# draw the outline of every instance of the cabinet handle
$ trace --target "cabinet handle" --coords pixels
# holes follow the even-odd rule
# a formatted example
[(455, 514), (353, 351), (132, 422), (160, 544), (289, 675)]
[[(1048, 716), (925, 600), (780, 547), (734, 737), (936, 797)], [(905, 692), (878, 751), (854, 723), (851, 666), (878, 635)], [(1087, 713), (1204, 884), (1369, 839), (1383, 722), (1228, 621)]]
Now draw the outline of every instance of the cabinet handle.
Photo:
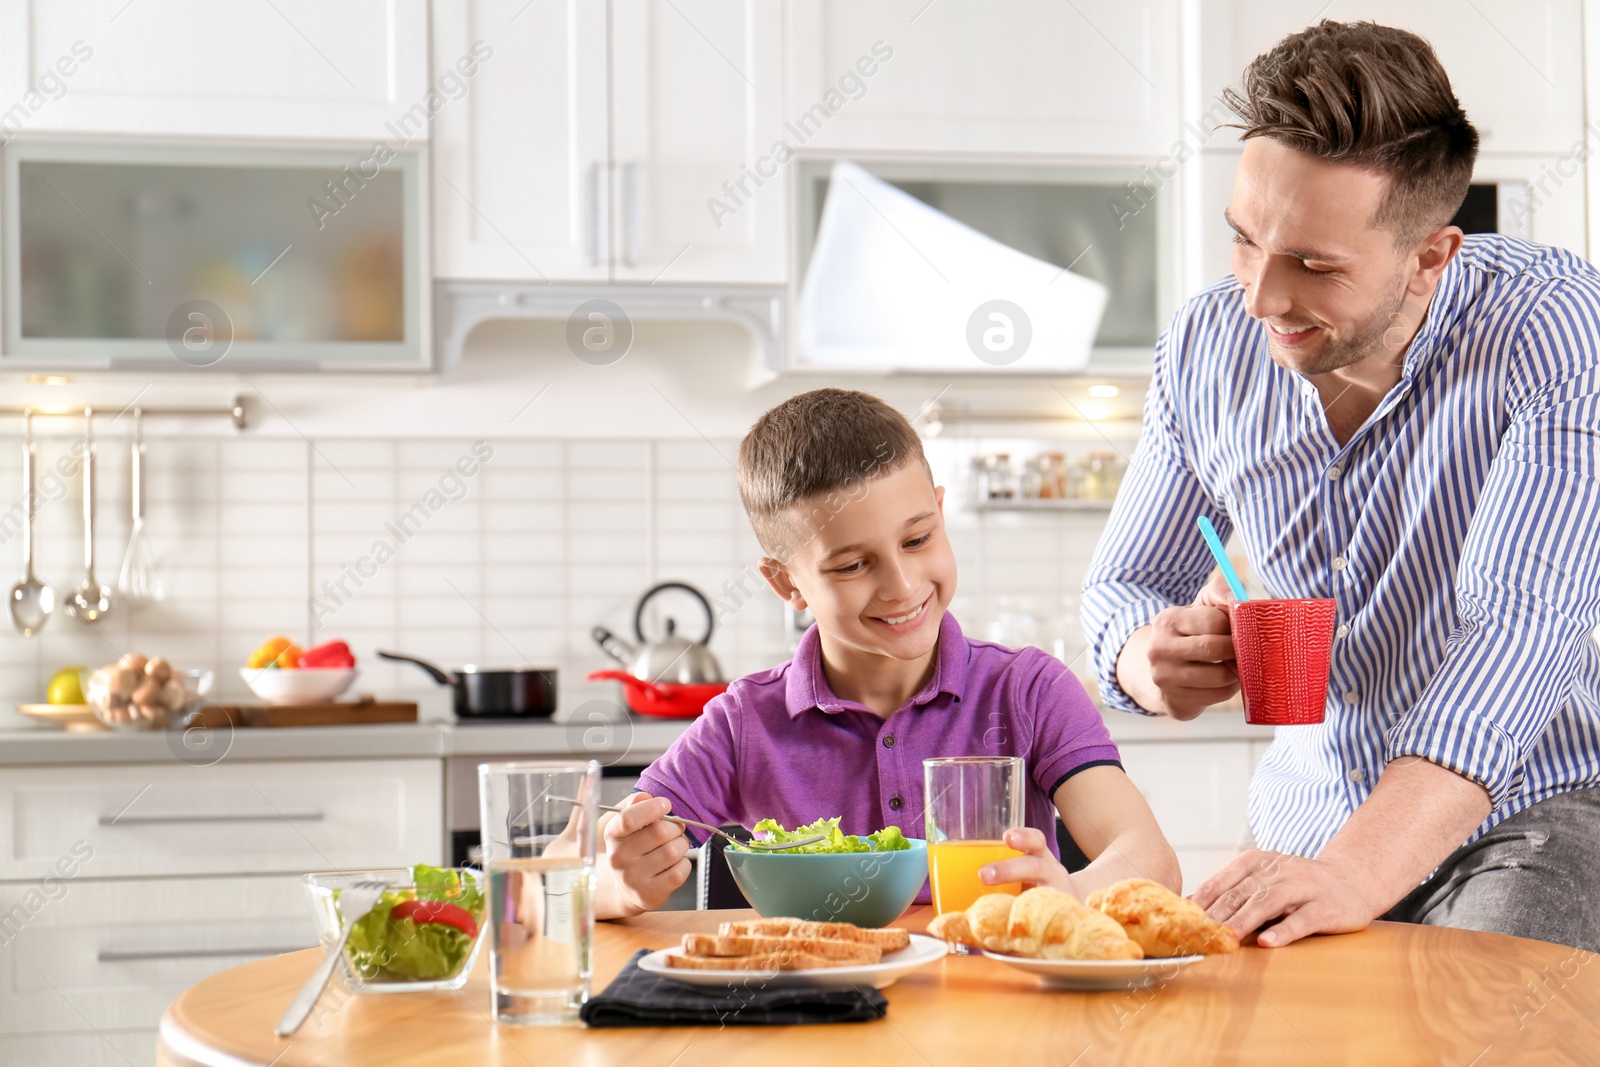
[(600, 266), (600, 236), (599, 231), (600, 195), (600, 162), (590, 162), (587, 189), (588, 204), (587, 235), (589, 266)]
[(219, 958), (244, 956), (263, 957), (295, 952), (311, 946), (305, 945), (294, 946), (223, 948), (210, 948), (128, 951), (102, 950), (97, 953), (97, 963), (111, 963)]
[(630, 162), (623, 165), (624, 251), (624, 264), (631, 268), (636, 266), (636, 200), (637, 186), (636, 177), (637, 167), (635, 163)]
[(288, 821), (322, 821), (325, 817), (322, 812), (298, 813), (285, 813), (271, 812), (255, 814), (246, 813), (213, 815), (164, 815), (130, 816), (101, 815), (97, 822), (102, 826), (117, 826), (166, 824), (233, 823)]

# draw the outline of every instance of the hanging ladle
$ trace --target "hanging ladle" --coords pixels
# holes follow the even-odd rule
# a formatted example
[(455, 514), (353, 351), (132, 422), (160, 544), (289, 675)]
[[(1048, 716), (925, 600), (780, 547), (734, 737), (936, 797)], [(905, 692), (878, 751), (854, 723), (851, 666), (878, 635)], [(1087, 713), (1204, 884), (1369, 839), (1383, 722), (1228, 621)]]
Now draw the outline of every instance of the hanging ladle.
[(94, 467), (95, 449), (92, 427), (92, 408), (85, 408), (85, 435), (83, 465), (85, 545), (85, 577), (83, 583), (67, 598), (66, 607), (68, 614), (89, 623), (97, 622), (111, 610), (111, 589), (99, 583), (94, 575)]
[(34, 635), (46, 622), (56, 606), (57, 597), (54, 588), (36, 578), (33, 566), (33, 526), (36, 507), (35, 466), (36, 453), (32, 435), (31, 409), (24, 408), (25, 446), (23, 461), (24, 501), (24, 576), (12, 588), (8, 604), (11, 620), (17, 631), (25, 637)]

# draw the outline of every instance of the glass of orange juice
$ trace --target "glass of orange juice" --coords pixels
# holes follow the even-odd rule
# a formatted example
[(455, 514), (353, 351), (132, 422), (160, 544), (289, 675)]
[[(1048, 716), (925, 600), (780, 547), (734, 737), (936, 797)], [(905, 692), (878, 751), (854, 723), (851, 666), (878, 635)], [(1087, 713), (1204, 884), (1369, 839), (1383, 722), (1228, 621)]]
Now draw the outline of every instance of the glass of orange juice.
[(925, 785), (925, 832), (933, 900), (937, 913), (965, 910), (980, 896), (995, 892), (1020, 894), (1021, 883), (986, 885), (979, 880), (979, 869), (990, 863), (1024, 854), (1003, 844), (1004, 831), (1024, 825), (1023, 791), (1026, 772), (1023, 757), (970, 757), (931, 758), (923, 761)]

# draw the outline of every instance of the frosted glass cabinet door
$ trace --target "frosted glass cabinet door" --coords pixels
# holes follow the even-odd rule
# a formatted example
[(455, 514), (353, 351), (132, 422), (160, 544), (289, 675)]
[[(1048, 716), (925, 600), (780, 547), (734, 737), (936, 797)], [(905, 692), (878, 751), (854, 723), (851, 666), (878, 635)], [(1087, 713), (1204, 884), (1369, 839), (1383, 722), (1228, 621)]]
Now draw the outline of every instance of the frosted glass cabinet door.
[(481, 60), (464, 98), (440, 110), (434, 119), (434, 216), (437, 233), (436, 275), (448, 278), (544, 281), (608, 279), (607, 199), (609, 194), (606, 23), (605, 0), (543, 0), (530, 4), (509, 4), (499, 0), (436, 0), (433, 7), (434, 70), (447, 70), (471, 52)]
[(416, 137), (427, 139), (427, 0), (274, 0), (270, 3), (203, 3), (192, 0), (0, 0), (0, 99), (7, 100), (6, 135), (22, 130), (310, 138), (395, 139), (387, 127), (422, 102)]
[(781, 5), (770, 0), (612, 0), (613, 168), (613, 280), (671, 283), (696, 282), (781, 282), (784, 278), (786, 192), (794, 165), (773, 145), (795, 139), (785, 131), (782, 107)]
[(426, 369), (424, 283), (427, 269), (421, 191), (426, 175), (415, 151), (384, 158), (361, 149), (214, 148), (197, 146), (14, 141), (4, 156), (5, 362), (11, 364), (163, 370)]

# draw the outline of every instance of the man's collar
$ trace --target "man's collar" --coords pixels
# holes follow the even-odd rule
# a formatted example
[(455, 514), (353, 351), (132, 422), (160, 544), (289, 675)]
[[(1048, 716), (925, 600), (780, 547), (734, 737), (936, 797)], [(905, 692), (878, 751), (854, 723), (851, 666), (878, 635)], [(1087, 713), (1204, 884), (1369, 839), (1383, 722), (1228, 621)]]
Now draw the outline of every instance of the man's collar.
[[(830, 713), (848, 710), (871, 711), (863, 705), (836, 696), (828, 685), (822, 665), (820, 633), (815, 623), (801, 638), (787, 675), (785, 699), (787, 712), (792, 719), (814, 708)], [(939, 693), (948, 693), (957, 703), (964, 698), (970, 649), (959, 626), (951, 613), (946, 611), (942, 619), (934, 659), (934, 673), (929, 681), (909, 702), (910, 706), (921, 706), (931, 702)]]

